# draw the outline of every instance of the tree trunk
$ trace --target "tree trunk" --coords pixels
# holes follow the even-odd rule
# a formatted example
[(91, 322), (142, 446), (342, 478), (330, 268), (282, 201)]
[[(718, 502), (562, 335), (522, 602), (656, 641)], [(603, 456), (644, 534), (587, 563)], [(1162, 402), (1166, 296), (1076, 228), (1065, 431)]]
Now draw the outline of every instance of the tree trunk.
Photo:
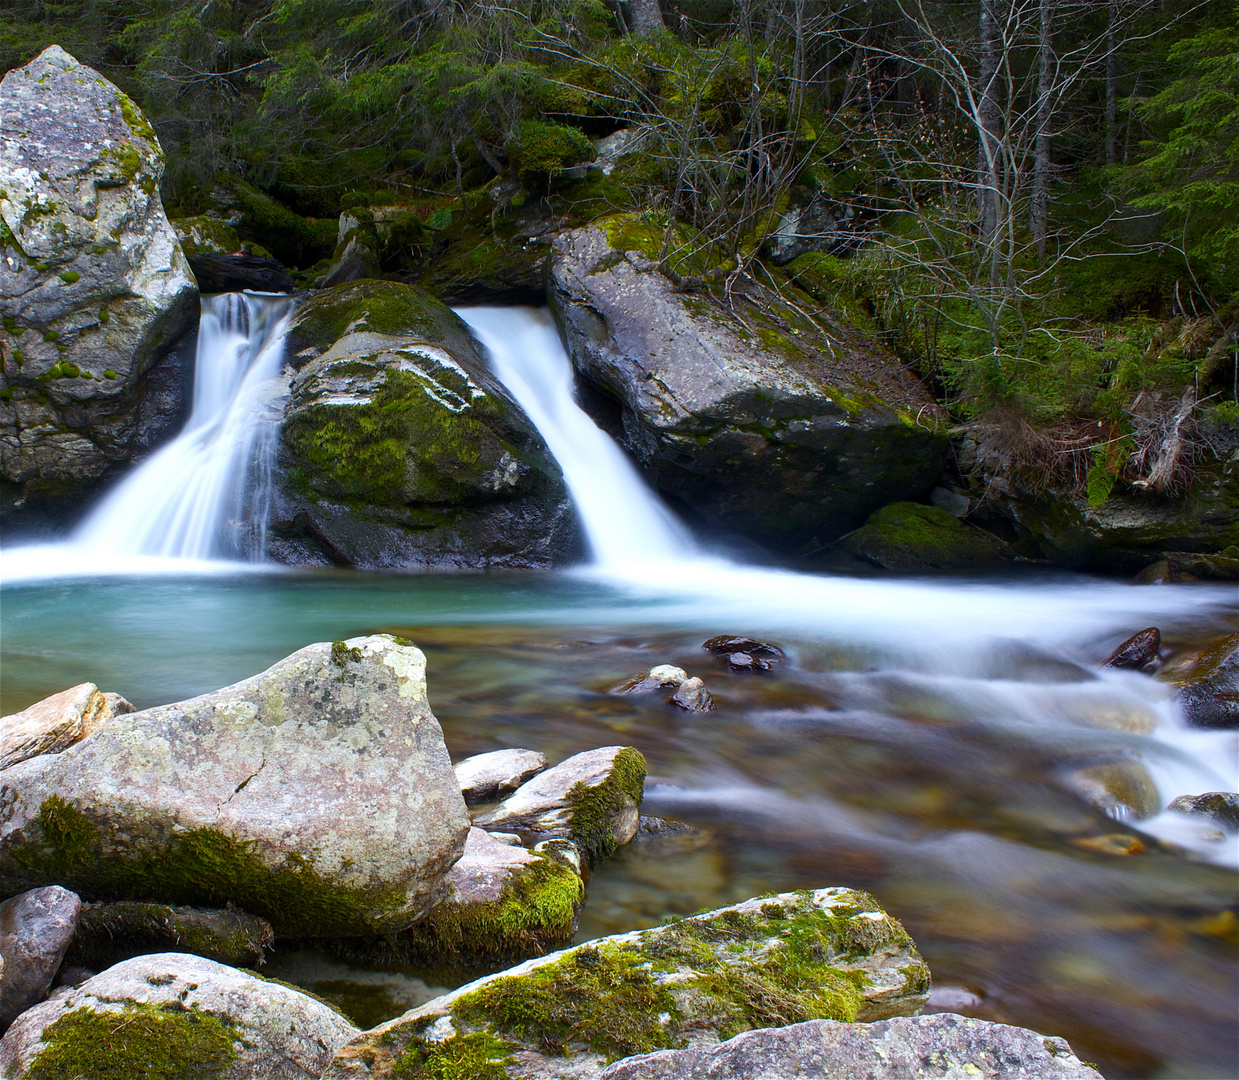
[(980, 0), (979, 36), (981, 49), (981, 60), (978, 96), (978, 177), (977, 186), (981, 236), (988, 240), (993, 236), (997, 227), (999, 212), (1000, 140), (1001, 110), (999, 96), (999, 47), (996, 11), (998, 0)]
[(1053, 22), (1054, 0), (1040, 0), (1039, 73), (1031, 223), (1038, 259), (1043, 260), (1045, 255), (1048, 214), (1048, 197), (1051, 167), (1051, 137), (1050, 128), (1053, 111), (1052, 95), (1054, 86)]
[(1112, 166), (1116, 163), (1117, 127), (1117, 25), (1119, 17), (1119, 0), (1109, 0), (1108, 10), (1106, 67), (1105, 136), (1105, 163)]
[(628, 14), (628, 25), (631, 34), (635, 36), (646, 36), (665, 29), (659, 0), (628, 0), (627, 4)]

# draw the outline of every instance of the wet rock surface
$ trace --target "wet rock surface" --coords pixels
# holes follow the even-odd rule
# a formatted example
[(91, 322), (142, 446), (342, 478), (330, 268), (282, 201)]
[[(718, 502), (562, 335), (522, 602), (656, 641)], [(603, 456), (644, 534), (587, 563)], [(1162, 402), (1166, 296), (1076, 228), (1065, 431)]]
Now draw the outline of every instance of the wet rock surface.
[(511, 1077), (595, 1076), (609, 1061), (676, 1045), (710, 1045), (726, 1033), (767, 1025), (774, 1009), (782, 1019), (874, 1020), (916, 1013), (927, 998), (929, 973), (902, 927), (865, 895), (844, 889), (826, 889), (757, 899), (653, 929), (606, 938), (529, 962), (470, 984), (361, 1035), (342, 1048), (326, 1075), (330, 1078), (414, 1075), (419, 1067), (429, 1076), (445, 1061), (472, 1061), (477, 1075), (503, 1061)]
[(1239, 831), (1239, 794), (1232, 792), (1210, 792), (1199, 795), (1186, 795), (1177, 797), (1169, 804), (1168, 809), (1176, 812), (1206, 816), (1228, 830)]
[(868, 518), (864, 525), (844, 541), (840, 548), (856, 559), (881, 569), (896, 572), (914, 572), (932, 570), (954, 570), (994, 568), (1014, 558), (1014, 554), (1004, 542), (977, 528), (964, 524), (948, 511), (935, 507), (900, 501), (883, 507)]
[(58, 754), (31, 759), (0, 772), (0, 793), (6, 810), (0, 825), (0, 878), (9, 892), (52, 882), (74, 887), (90, 900), (159, 899), (167, 903), (217, 907), (228, 902), (269, 920), (279, 935), (365, 934), (404, 928), (426, 913), (445, 891), (444, 877), (463, 849), (468, 820), (439, 726), (426, 699), (425, 658), (418, 649), (379, 635), (308, 646), (255, 677), (211, 694), (113, 719), (90, 738)]
[(0, 903), (0, 1034), (4, 1031), (20, 1014), (43, 999), (53, 982), (77, 926), (81, 900), (76, 894), (56, 885), (31, 890)]
[(192, 1076), (201, 1080), (318, 1080), (338, 1047), (357, 1034), (357, 1029), (329, 1006), (283, 985), (190, 954), (162, 953), (131, 959), (24, 1013), (0, 1042), (0, 1072), (16, 1080), (28, 1075), (69, 1077), (107, 1068), (106, 1075)]
[(390, 282), (363, 281), (320, 292), (298, 307), (288, 341), (289, 359), (299, 370), (292, 382), (282, 435), (282, 493), (274, 527), (276, 556), (301, 561), (295, 541), (310, 545), (324, 561), (365, 568), (421, 566), (494, 567), (547, 567), (577, 556), (580, 534), (558, 467), (532, 423), (492, 374), (465, 324), (443, 304), (418, 289)]
[(576, 369), (622, 406), (623, 440), (659, 491), (692, 509), (707, 525), (744, 535), (783, 551), (834, 540), (886, 502), (927, 495), (940, 474), (947, 438), (914, 421), (935, 410), (929, 394), (898, 362), (850, 327), (832, 325), (828, 333), (804, 320), (776, 295), (756, 288), (742, 305), (743, 322), (710, 299), (708, 292), (681, 290), (661, 270), (654, 256), (661, 244), (635, 216), (615, 215), (588, 227), (558, 234), (548, 263), (549, 299)]
[(135, 956), (168, 951), (187, 952), (225, 964), (254, 968), (263, 965), (265, 951), (272, 946), (275, 938), (270, 924), (264, 919), (235, 910), (176, 907), (160, 903), (123, 901), (109, 904), (83, 904), (78, 926), (66, 961), (76, 966), (99, 971)]
[(618, 1061), (598, 1074), (599, 1080), (702, 1080), (725, 1077), (747, 1080), (781, 1080), (793, 1076), (807, 1080), (905, 1080), (910, 1077), (941, 1078), (987, 1077), (996, 1080), (1100, 1080), (1101, 1074), (1078, 1059), (1064, 1039), (1044, 1036), (1026, 1029), (946, 1013), (920, 1017), (902, 1017), (869, 1024), (851, 1024), (822, 1020), (745, 1032), (715, 1047), (662, 1051)]
[(729, 655), (739, 652), (762, 657), (772, 661), (782, 660), (785, 656), (783, 649), (772, 643), (758, 641), (749, 637), (739, 636), (719, 635), (709, 639), (702, 644), (702, 648), (717, 655)]
[(0, 770), (39, 755), (60, 752), (87, 737), (106, 721), (115, 716), (135, 712), (134, 706), (118, 694), (101, 693), (94, 684), (87, 682), (43, 699), (19, 713), (0, 718)]
[(476, 818), (474, 823), (483, 829), (517, 833), (535, 840), (571, 839), (591, 866), (612, 854), (617, 846), (627, 843), (636, 831), (646, 769), (644, 757), (631, 747), (612, 746), (579, 753), (534, 777), (492, 810)]
[(1160, 630), (1156, 627), (1149, 627), (1138, 632), (1120, 644), (1103, 663), (1102, 667), (1132, 670), (1145, 670), (1157, 661), (1161, 642)]
[(1172, 674), (1172, 679), (1181, 685), (1178, 703), (1188, 724), (1194, 727), (1232, 729), (1239, 728), (1239, 634), (1231, 634), (1199, 653), (1185, 670)]
[(13, 486), (1, 508), (8, 514), (73, 503), (180, 422), (186, 401), (159, 401), (163, 388), (147, 374), (196, 323), (198, 290), (158, 196), (165, 159), (152, 127), (131, 99), (96, 72), (53, 44), (26, 66), (9, 71), (0, 84), (0, 305), (3, 368), (0, 379), (0, 477)]
[(701, 713), (714, 711), (715, 707), (712, 696), (701, 679), (697, 677), (693, 677), (684, 681), (669, 699), (669, 703), (687, 712)]
[(523, 749), (506, 749), (475, 755), (458, 762), (453, 769), (466, 803), (472, 805), (488, 801), (511, 792), (548, 767), (549, 763), (545, 755), (539, 752)]

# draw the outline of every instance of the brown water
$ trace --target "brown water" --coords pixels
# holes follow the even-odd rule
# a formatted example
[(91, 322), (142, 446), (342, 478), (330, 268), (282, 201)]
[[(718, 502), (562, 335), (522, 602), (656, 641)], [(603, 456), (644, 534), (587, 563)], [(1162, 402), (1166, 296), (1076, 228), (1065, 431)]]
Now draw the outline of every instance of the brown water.
[[(580, 929), (582, 941), (773, 890), (838, 885), (866, 888), (908, 927), (934, 973), (935, 1006), (1061, 1035), (1108, 1077), (1231, 1077), (1239, 1075), (1239, 933), (1236, 928), (1235, 838), (1179, 837), (1161, 816), (1144, 822), (1091, 809), (1070, 786), (1073, 768), (1124, 758), (1147, 767), (1162, 805), (1178, 790), (1235, 787), (1235, 738), (1178, 731), (1166, 688), (1142, 676), (1095, 678), (1092, 667), (1150, 608), (1175, 650), (1234, 628), (1234, 604), (1221, 592), (1089, 591), (1088, 582), (1068, 583), (1054, 633), (1037, 610), (1061, 583), (992, 586), (972, 615), (942, 616), (943, 638), (971, 618), (969, 646), (943, 652), (915, 639), (936, 619), (934, 604), (911, 592), (863, 594), (895, 610), (879, 634), (841, 600), (814, 624), (800, 612), (768, 612), (750, 617), (555, 576), (380, 578), (294, 575), (277, 578), (59, 583), (4, 590), (3, 711), (87, 677), (144, 705), (185, 697), (250, 674), (302, 644), (386, 628), (413, 638), (427, 652), (430, 698), (454, 759), (507, 745), (540, 748), (554, 760), (593, 746), (621, 743), (639, 747), (650, 762), (645, 810), (698, 825), (693, 835), (634, 843), (593, 874)], [(361, 1024), (387, 1019), (475, 973), (360, 967), (306, 951), (274, 955), (267, 970), (335, 1000)], [(687, 715), (659, 701), (609, 695), (608, 689), (657, 663), (675, 663), (704, 678), (719, 704), (713, 714)], [(763, 633), (789, 650), (789, 662), (770, 676), (731, 672), (699, 648), (710, 633)], [(1026, 632), (982, 623), (1006, 603)], [(1109, 612), (1087, 626), (1084, 610)]]

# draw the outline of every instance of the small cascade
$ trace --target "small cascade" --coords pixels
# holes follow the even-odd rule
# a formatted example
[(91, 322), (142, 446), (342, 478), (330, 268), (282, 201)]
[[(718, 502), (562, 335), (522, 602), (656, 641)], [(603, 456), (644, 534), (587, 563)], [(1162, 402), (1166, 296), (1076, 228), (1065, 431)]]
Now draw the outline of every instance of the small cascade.
[(126, 475), (76, 530), (70, 542), (101, 557), (149, 556), (190, 560), (241, 558), (261, 559), (278, 425), (270, 414), (271, 398), (283, 390), (277, 383), (293, 300), (285, 296), (230, 293), (203, 298), (195, 365), (192, 411), (184, 429), (176, 438)]
[(645, 564), (679, 562), (694, 557), (697, 551), (687, 530), (653, 492), (623, 450), (576, 404), (573, 391), (573, 370), (548, 311), (536, 309), (476, 307), (456, 311), (490, 353), (492, 370), (529, 416), (557, 460), (580, 517), (596, 563), (605, 570)]

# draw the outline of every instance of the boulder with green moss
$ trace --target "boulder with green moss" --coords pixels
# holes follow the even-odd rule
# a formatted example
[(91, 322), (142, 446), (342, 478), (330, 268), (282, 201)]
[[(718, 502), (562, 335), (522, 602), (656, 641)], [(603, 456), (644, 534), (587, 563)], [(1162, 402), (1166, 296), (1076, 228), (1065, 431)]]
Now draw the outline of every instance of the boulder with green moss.
[[(550, 300), (576, 369), (618, 403), (626, 443), (658, 490), (687, 507), (711, 527), (740, 533), (784, 551), (816, 546), (848, 532), (884, 503), (927, 495), (941, 471), (948, 442), (930, 394), (895, 357), (839, 318), (806, 315), (815, 304), (785, 281), (782, 295), (764, 284), (727, 281), (728, 266), (698, 266), (690, 259), (663, 258), (664, 230), (633, 215), (612, 215), (587, 228), (559, 234), (548, 264)], [(676, 236), (668, 251), (692, 240)]]
[(26, 1011), (0, 1041), (0, 1074), (8, 1080), (66, 1080), (70, 1077), (152, 1077), (203, 1080), (318, 1080), (339, 1047), (358, 1034), (357, 1029), (333, 1008), (290, 987), (200, 957), (177, 953), (161, 953), (130, 959)]
[(865, 894), (846, 889), (825, 889), (760, 898), (649, 930), (605, 938), (533, 960), (469, 984), (355, 1038), (338, 1052), (327, 1078), (472, 1076), (480, 1079), (596, 1076), (607, 1063), (637, 1054), (676, 1047), (712, 1045), (746, 1030), (818, 1019), (869, 1021), (916, 1014), (928, 998), (929, 972), (904, 929)]
[(1178, 705), (1187, 723), (1195, 728), (1239, 729), (1239, 632), (1220, 639), (1190, 658), (1190, 662), (1175, 670), (1164, 672), (1166, 677), (1180, 686)]
[(293, 289), (293, 281), (281, 264), (262, 249), (254, 250), (254, 245), (243, 245), (233, 226), (221, 219), (210, 215), (200, 215), (192, 217), (173, 219), (172, 224), (191, 268), (203, 293), (249, 290), (264, 292), (288, 293)]
[(463, 322), (439, 301), (412, 287), (392, 282), (362, 281), (318, 293), (297, 309), (287, 349), (299, 371), (293, 381), (283, 429), (283, 498), (271, 550), (277, 557), (304, 558), (298, 543), (311, 546), (331, 562), (362, 567), (437, 566), (543, 567), (574, 558), (579, 551), (579, 528), (558, 467), (532, 423), (488, 369), (483, 354)]
[(281, 936), (362, 935), (402, 929), (421, 917), (446, 894), (446, 874), (462, 852), (469, 821), (439, 727), (427, 701), (423, 653), (387, 635), (308, 646), (253, 678), (188, 701), (116, 717), (64, 752), (30, 759), (0, 772), (0, 881), (5, 895), (50, 882), (72, 887), (87, 900), (148, 900), (202, 907), (234, 906), (267, 919)]
[(855, 558), (882, 569), (899, 572), (916, 572), (934, 570), (992, 569), (1010, 561), (1015, 556), (1003, 541), (980, 529), (963, 524), (954, 516), (938, 507), (907, 502), (898, 502), (884, 507), (870, 515), (863, 526), (846, 539), (841, 548)]
[(632, 747), (610, 746), (579, 753), (529, 779), (494, 809), (475, 818), (475, 824), (488, 830), (516, 833), (535, 843), (555, 839), (569, 839), (592, 866), (612, 855), (617, 847), (630, 841), (636, 831), (647, 766), (643, 755)]
[(165, 158), (151, 126), (132, 100), (98, 73), (53, 44), (26, 66), (10, 71), (0, 83), (0, 427), (0, 481), (4, 482), (5, 510), (31, 510), (39, 504), (71, 504), (143, 449), (179, 417), (143, 406), (153, 391), (148, 373), (197, 320), (197, 287), (158, 196)]

